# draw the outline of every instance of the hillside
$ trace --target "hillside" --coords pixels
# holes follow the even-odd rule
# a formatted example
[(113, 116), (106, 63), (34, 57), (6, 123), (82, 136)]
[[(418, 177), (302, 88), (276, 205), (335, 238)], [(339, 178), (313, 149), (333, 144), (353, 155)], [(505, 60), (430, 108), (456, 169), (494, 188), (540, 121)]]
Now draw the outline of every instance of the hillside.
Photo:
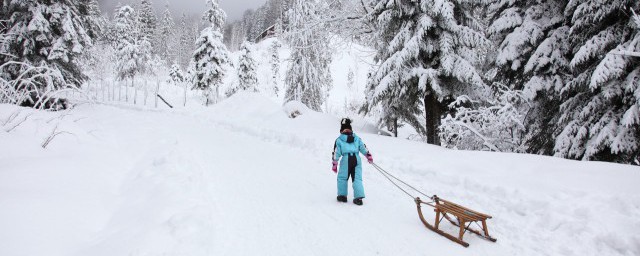
[[(335, 176), (330, 169), (330, 152), (339, 127), (339, 117), (308, 111), (292, 120), (279, 104), (260, 94), (240, 93), (213, 107), (192, 106), (184, 109), (160, 110), (99, 104), (78, 106), (71, 114), (42, 112), (0, 104), (0, 117), (4, 118), (17, 111), (22, 115), (32, 114), (27, 121), (9, 133), (0, 132), (0, 220), (1, 255), (426, 255), (640, 255), (639, 221), (635, 217), (640, 215), (640, 174), (637, 167), (597, 162), (582, 162), (530, 155), (481, 152), (453, 151), (421, 143), (377, 135), (373, 128), (356, 122), (354, 128), (373, 153), (376, 163), (425, 191), (493, 215), (488, 225), (498, 243), (491, 243), (470, 235), (465, 236), (471, 247), (464, 248), (426, 229), (418, 218), (413, 201), (393, 186), (369, 165), (364, 165), (364, 179), (367, 196), (363, 207), (335, 202)], [(58, 135), (44, 151), (39, 146), (55, 127), (67, 133)]]

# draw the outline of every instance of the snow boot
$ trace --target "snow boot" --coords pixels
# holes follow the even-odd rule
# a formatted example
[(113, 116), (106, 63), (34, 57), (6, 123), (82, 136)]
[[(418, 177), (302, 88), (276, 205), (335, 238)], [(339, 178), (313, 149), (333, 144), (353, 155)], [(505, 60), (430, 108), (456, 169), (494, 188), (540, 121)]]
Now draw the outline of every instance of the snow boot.
[(353, 203), (360, 206), (364, 204), (363, 203), (362, 198), (355, 198), (353, 201)]
[(342, 202), (346, 203), (347, 201), (347, 197), (345, 196), (339, 195), (341, 196), (337, 196), (337, 200), (340, 202)]

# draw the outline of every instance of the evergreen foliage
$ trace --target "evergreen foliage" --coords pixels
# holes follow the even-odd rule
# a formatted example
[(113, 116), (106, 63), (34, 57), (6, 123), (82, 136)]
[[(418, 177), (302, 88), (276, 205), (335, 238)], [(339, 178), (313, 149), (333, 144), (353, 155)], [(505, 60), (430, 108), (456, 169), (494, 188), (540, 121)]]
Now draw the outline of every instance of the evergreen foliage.
[(202, 30), (199, 37), (196, 42), (196, 49), (193, 54), (190, 64), (191, 77), (193, 89), (202, 91), (205, 98), (205, 104), (207, 105), (212, 101), (217, 102), (219, 95), (219, 88), (225, 75), (225, 70), (224, 65), (229, 63), (228, 50), (222, 42), (223, 38), (221, 33), (226, 17), (225, 13), (218, 5), (217, 0), (208, 0), (209, 9), (205, 13), (204, 17), (205, 21), (209, 22), (209, 26)]
[(292, 50), (288, 69), (285, 82), (286, 84), (285, 103), (293, 100), (301, 102), (311, 109), (319, 112), (327, 96), (327, 91), (332, 87), (332, 80), (329, 65), (331, 61), (331, 54), (326, 34), (321, 25), (313, 26), (309, 24), (317, 23), (321, 19), (320, 14), (323, 12), (324, 2), (314, 0), (310, 1), (296, 0), (289, 17), (290, 25), (290, 29), (288, 33), (288, 40)]
[(445, 0), (423, 0), (419, 1), (378, 1), (367, 18), (371, 26), (375, 28), (374, 34), (378, 65), (376, 69), (371, 75), (368, 82), (367, 102), (362, 110), (366, 113), (379, 106), (385, 106), (380, 120), (381, 124), (395, 123), (399, 120), (404, 121), (426, 136), (427, 142), (439, 145), (438, 129), (442, 115), (448, 101), (463, 95), (473, 96), (486, 87), (476, 67), (482, 62), (483, 50), (489, 43), (482, 33), (472, 28), (477, 26), (472, 15), (475, 7), (471, 3)]

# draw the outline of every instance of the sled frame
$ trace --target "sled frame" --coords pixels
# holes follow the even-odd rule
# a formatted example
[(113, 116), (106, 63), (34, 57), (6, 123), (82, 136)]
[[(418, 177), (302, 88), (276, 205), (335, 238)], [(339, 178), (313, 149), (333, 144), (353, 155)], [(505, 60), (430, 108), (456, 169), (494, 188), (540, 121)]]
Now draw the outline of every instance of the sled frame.
[[(433, 196), (433, 202), (424, 202), (419, 197), (415, 198), (418, 213), (421, 220), (426, 227), (434, 232), (443, 236), (450, 240), (466, 247), (470, 246), (467, 242), (463, 241), (464, 234), (468, 231), (477, 235), (484, 239), (495, 243), (497, 240), (489, 235), (486, 220), (493, 218), (486, 214), (480, 213), (459, 205), (443, 199)], [(453, 225), (459, 227), (459, 233), (457, 237), (440, 230), (439, 227), (443, 219), (448, 220)], [(435, 225), (430, 225), (423, 215), (422, 208), (423, 204), (433, 207), (436, 214), (435, 219)], [(470, 228), (473, 223), (481, 223), (481, 231)], [(453, 218), (448, 215), (453, 215)]]

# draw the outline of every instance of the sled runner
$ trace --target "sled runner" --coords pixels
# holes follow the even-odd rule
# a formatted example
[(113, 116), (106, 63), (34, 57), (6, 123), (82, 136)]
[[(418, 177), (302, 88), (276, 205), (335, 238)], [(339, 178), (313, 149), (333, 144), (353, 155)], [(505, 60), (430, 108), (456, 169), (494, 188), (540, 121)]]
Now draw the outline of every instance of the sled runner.
[[(431, 199), (434, 201), (430, 202), (424, 202), (418, 197), (415, 198), (415, 202), (417, 206), (417, 210), (420, 218), (424, 225), (431, 230), (465, 247), (469, 247), (468, 243), (463, 241), (463, 235), (468, 231), (492, 242), (496, 242), (497, 240), (489, 235), (486, 220), (492, 218), (491, 216), (471, 210), (467, 208), (443, 199), (441, 199), (434, 195)], [(458, 238), (439, 229), (440, 224), (444, 218), (452, 224), (459, 227), (459, 231)], [(427, 222), (423, 215), (421, 207), (422, 204), (428, 205), (434, 208), (436, 214), (435, 221), (435, 225), (432, 225)], [(472, 223), (480, 225), (479, 222), (481, 223), (482, 232), (471, 228)]]

